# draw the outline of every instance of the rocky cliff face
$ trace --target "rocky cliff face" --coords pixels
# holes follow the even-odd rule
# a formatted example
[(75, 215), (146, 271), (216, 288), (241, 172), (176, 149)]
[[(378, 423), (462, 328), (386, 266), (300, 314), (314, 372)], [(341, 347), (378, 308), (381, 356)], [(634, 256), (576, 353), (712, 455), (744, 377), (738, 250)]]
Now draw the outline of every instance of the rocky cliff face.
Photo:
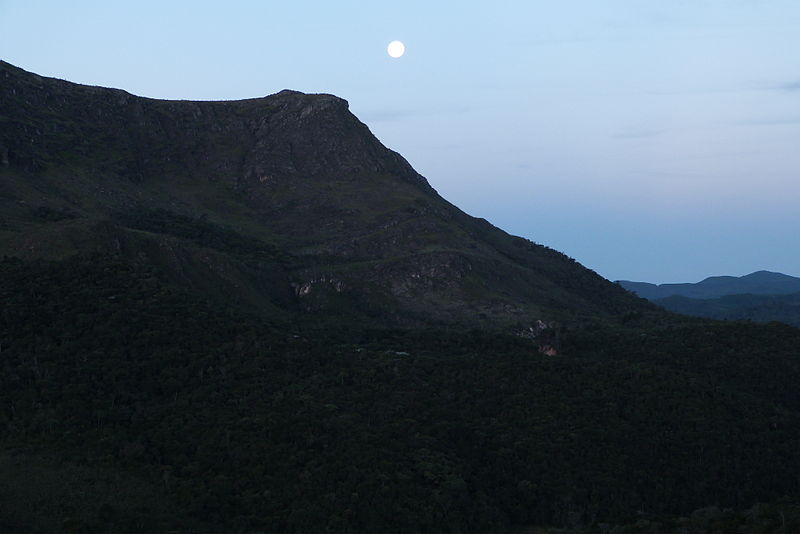
[(560, 253), (506, 234), (482, 220), (470, 217), (441, 198), (404, 158), (383, 146), (351, 112), (342, 98), (285, 91), (264, 98), (226, 102), (161, 101), (137, 97), (120, 90), (83, 86), (31, 74), (6, 63), (0, 65), (0, 253), (11, 255), (54, 258), (99, 251), (157, 265), (176, 283), (230, 302), (246, 302), (258, 309), (290, 314), (305, 310), (369, 315), (403, 321), (437, 320), (528, 324), (536, 320), (567, 320), (583, 315), (612, 314), (647, 307), (643, 303)]
[(349, 112), (347, 101), (332, 95), (306, 95), (293, 91), (285, 90), (269, 98), (272, 105), (269, 113), (254, 120), (252, 124), (254, 141), (245, 163), (244, 172), (245, 179), (256, 178), (259, 183), (268, 183), (273, 180), (296, 175), (321, 178), (342, 175), (389, 174), (424, 187), (429, 187), (426, 180), (415, 171), (400, 155), (385, 148), (371, 134), (368, 129)]

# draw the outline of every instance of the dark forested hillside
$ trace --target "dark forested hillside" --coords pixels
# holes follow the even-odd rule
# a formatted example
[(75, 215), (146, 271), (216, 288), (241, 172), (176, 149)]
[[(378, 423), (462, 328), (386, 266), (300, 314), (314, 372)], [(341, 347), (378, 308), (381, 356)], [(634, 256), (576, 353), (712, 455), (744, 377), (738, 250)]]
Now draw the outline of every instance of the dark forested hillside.
[(43, 78), (0, 62), (0, 408), (0, 531), (26, 534), (89, 533), (534, 532), (547, 525), (569, 532), (788, 532), (798, 524), (794, 496), (800, 495), (800, 330), (779, 324), (726, 323), (673, 316), (609, 282), (558, 252), (506, 233), (447, 204), (401, 157), (382, 146), (337, 97), (290, 92), (239, 102), (165, 102)]
[[(706, 505), (741, 508), (797, 492), (800, 463), (800, 399), (794, 386), (800, 375), (800, 331), (780, 326), (684, 322), (655, 325), (631, 317), (617, 324), (600, 323), (561, 333), (562, 355), (543, 356), (529, 340), (480, 330), (391, 330), (362, 327), (343, 334), (326, 329), (284, 329), (218, 308), (159, 282), (153, 272), (95, 256), (54, 263), (7, 260), (2, 263), (2, 376), (0, 421), (4, 435), (0, 471), (1, 518), (52, 533), (64, 522), (92, 531), (163, 531), (306, 532), (320, 528), (338, 532), (502, 532), (516, 525), (551, 524), (574, 525), (631, 519), (638, 510), (651, 514), (686, 513)], [(38, 510), (27, 503), (34, 497), (46, 507)]]

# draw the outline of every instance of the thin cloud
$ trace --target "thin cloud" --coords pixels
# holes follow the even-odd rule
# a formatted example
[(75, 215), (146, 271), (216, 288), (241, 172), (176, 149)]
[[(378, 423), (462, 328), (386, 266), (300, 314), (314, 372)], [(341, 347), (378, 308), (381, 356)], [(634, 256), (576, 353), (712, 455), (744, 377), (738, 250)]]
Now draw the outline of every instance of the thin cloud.
[(795, 81), (779, 86), (780, 90), (788, 92), (800, 92), (800, 81)]

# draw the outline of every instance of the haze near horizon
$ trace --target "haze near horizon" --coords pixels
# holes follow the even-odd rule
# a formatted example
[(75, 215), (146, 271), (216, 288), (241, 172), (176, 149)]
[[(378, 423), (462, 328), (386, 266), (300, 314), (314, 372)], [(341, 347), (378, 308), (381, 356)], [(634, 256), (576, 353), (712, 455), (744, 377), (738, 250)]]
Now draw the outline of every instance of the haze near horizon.
[[(458, 8), (408, 1), (400, 7), (362, 2), (291, 4), (194, 2), (118, 4), (82, 1), (71, 3), (0, 1), (0, 48), (4, 60), (38, 74), (88, 84), (115, 87), (153, 98), (219, 100), (257, 97), (286, 89), (332, 93), (347, 99), (353, 112), (389, 147), (401, 153), (448, 201), (510, 232), (563, 251), (607, 278), (653, 282), (695, 282), (714, 275), (742, 275), (762, 269), (800, 276), (800, 249), (797, 236), (800, 156), (794, 147), (800, 128), (800, 70), (789, 52), (799, 47), (800, 4), (788, 1), (682, 1), (662, 5), (641, 1), (616, 1), (600, 6), (586, 0), (551, 3), (512, 1), (496, 6), (464, 1)], [(403, 58), (392, 59), (385, 53), (388, 42), (401, 39), (408, 48)]]

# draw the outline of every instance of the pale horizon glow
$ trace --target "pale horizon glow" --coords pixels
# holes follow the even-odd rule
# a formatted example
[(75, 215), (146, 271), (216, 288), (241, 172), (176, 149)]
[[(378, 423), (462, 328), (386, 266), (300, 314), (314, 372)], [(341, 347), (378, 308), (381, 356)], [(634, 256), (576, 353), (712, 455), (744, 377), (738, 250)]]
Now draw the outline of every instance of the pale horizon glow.
[[(469, 0), (457, 5), (408, 0), (401, 5), (354, 0), (306, 5), (244, 1), (227, 10), (216, 0), (123, 3), (77, 0), (73, 2), (2, 0), (0, 4), (0, 58), (27, 70), (84, 84), (115, 87), (152, 98), (215, 100), (254, 98), (289, 88), (310, 93), (332, 93), (349, 100), (351, 110), (387, 146), (403, 155), (447, 201), (507, 231), (563, 252), (607, 278), (664, 283), (698, 281), (714, 275), (742, 275), (764, 269), (800, 277), (800, 149), (800, 70), (795, 51), (800, 49), (800, 1), (708, 0), (661, 2), (638, 0), (539, 2), (509, 0), (500, 7)], [(389, 62), (383, 50), (391, 36), (402, 36), (415, 52)]]

